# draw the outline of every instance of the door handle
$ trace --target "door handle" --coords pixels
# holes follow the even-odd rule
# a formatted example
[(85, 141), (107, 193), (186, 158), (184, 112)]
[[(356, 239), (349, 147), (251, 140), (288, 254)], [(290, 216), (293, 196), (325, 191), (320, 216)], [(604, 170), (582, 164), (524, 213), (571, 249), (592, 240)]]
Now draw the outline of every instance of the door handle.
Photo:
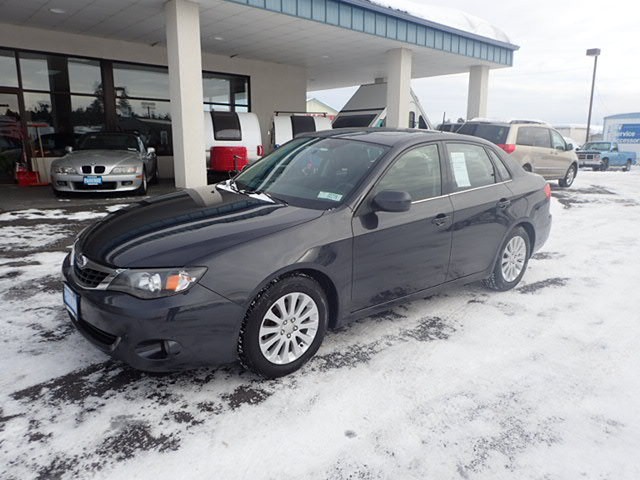
[(436, 217), (432, 219), (432, 223), (438, 227), (444, 226), (444, 225), (448, 223), (449, 217), (450, 216), (442, 213), (436, 216)]
[(502, 199), (500, 199), (497, 204), (497, 207), (501, 209), (505, 209), (511, 205), (511, 200), (504, 198)]

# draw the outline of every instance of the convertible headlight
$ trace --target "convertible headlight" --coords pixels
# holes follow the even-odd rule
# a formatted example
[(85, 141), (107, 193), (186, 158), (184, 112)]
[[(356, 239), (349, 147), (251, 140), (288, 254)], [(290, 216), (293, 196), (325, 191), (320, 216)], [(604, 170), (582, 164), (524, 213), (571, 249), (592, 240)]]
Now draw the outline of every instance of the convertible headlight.
[(181, 269), (153, 269), (143, 270), (131, 269), (121, 271), (109, 285), (107, 289), (121, 291), (143, 299), (148, 299), (168, 296), (189, 290), (207, 271), (207, 267), (190, 267)]
[(138, 167), (134, 166), (115, 166), (111, 171), (112, 174), (133, 174), (137, 173), (138, 169)]
[(70, 166), (58, 166), (52, 168), (53, 173), (58, 174), (77, 174), (77, 172), (75, 168)]

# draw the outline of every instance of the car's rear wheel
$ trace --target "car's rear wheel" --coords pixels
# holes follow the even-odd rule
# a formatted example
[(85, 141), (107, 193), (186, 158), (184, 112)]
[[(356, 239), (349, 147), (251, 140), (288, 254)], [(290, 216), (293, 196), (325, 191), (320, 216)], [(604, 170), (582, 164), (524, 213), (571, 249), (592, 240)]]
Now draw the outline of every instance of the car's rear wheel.
[(577, 172), (576, 165), (572, 164), (568, 169), (564, 177), (560, 179), (559, 180), (558, 182), (560, 187), (566, 188), (571, 186), (575, 179), (576, 173)]
[(238, 346), (239, 359), (244, 367), (266, 378), (274, 378), (286, 375), (298, 369), (316, 353), (324, 337), (328, 322), (328, 310), (326, 297), (321, 287), (314, 279), (304, 274), (294, 274), (270, 283), (253, 301), (247, 313), (242, 326)]
[(499, 255), (494, 266), (491, 276), (483, 281), (484, 285), (492, 290), (503, 291), (509, 290), (515, 287), (520, 281), (525, 273), (530, 255), (531, 249), (529, 237), (526, 231), (521, 227), (517, 227), (508, 236), (501, 247)]

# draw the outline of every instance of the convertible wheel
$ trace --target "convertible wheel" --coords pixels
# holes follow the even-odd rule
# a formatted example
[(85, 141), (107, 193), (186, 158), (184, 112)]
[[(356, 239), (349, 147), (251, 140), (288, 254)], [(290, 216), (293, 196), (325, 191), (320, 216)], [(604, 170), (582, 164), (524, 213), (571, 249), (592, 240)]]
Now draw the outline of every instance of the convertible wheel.
[(239, 358), (244, 367), (266, 378), (274, 378), (286, 375), (298, 369), (316, 353), (324, 337), (328, 321), (328, 310), (326, 297), (320, 285), (312, 278), (304, 274), (295, 274), (273, 282), (260, 293), (252, 303), (246, 315), (241, 329), (238, 347)]
[(490, 277), (483, 281), (485, 286), (493, 290), (504, 291), (514, 288), (520, 281), (526, 270), (530, 253), (530, 246), (528, 234), (522, 227), (516, 227), (510, 234), (505, 241), (501, 249), (492, 273)]
[(140, 186), (135, 192), (137, 195), (141, 195), (142, 196), (147, 194), (148, 187), (148, 183), (146, 169), (143, 169), (142, 176), (142, 182)]
[(571, 186), (575, 179), (576, 173), (576, 168), (575, 164), (572, 164), (568, 169), (564, 177), (559, 180), (558, 182), (560, 187), (566, 188)]

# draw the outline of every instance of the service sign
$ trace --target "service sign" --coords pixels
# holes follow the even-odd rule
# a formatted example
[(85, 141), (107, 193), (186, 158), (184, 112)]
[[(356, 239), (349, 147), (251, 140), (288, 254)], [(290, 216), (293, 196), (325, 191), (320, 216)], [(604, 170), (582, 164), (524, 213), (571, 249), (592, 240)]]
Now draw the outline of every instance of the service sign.
[(620, 124), (615, 127), (614, 138), (615, 136), (615, 141), (622, 144), (626, 143), (631, 144), (640, 143), (640, 124)]

